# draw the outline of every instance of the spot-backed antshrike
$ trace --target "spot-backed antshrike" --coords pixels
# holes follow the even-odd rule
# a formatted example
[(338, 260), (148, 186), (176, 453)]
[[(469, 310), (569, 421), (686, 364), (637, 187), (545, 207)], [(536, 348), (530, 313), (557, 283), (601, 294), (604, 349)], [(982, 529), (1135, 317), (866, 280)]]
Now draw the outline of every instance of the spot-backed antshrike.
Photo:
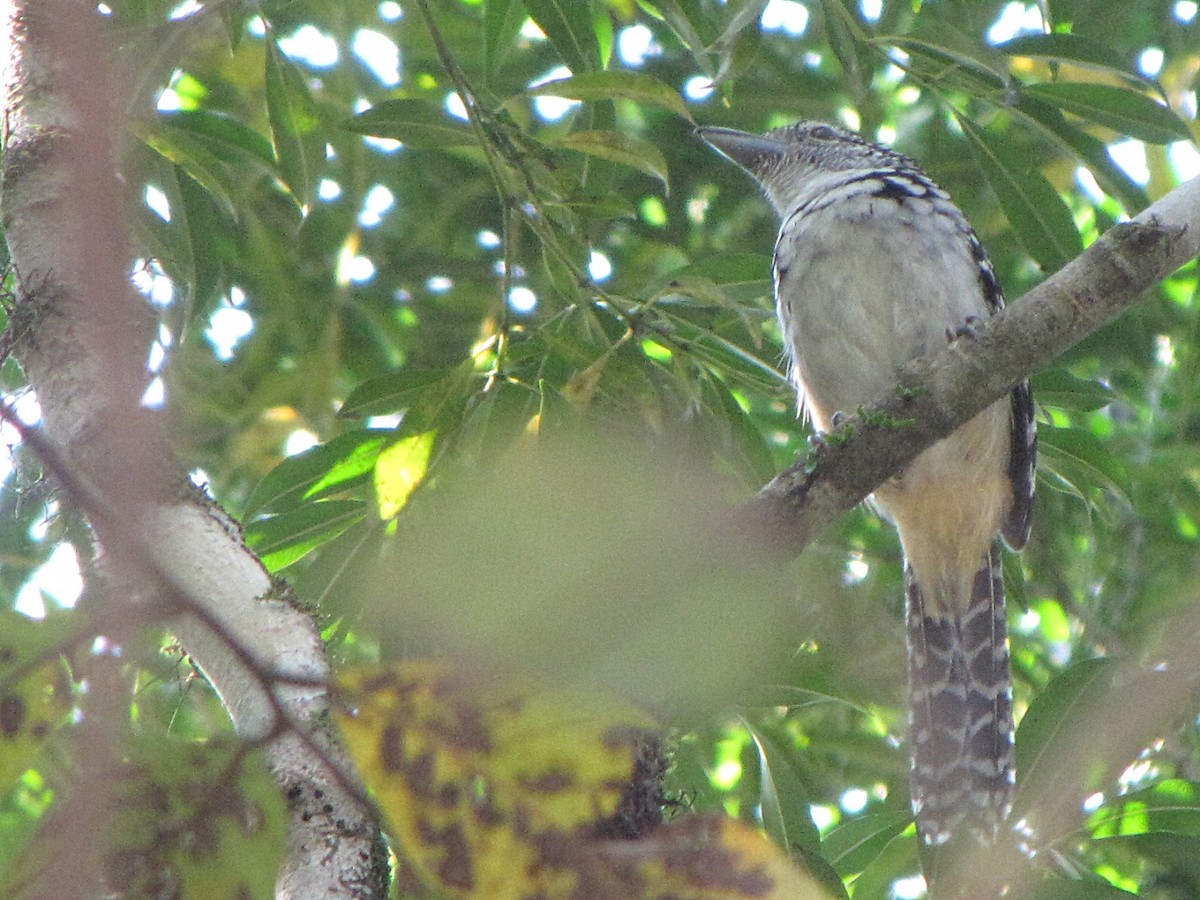
[[(964, 216), (913, 160), (826, 123), (802, 122), (760, 136), (719, 128), (700, 128), (699, 136), (755, 177), (782, 219), (774, 255), (774, 294), (794, 382), (803, 408), (819, 432), (832, 428), (835, 415), (881, 399), (894, 387), (899, 369), (912, 359), (938, 351), (957, 330), (1002, 308), (1002, 293), (987, 256)], [(905, 555), (913, 805), (922, 839), (936, 845), (970, 831), (990, 844), (1011, 808), (1014, 780), (1011, 686), (998, 536), (1017, 550), (1027, 542), (1031, 517), (1036, 441), (1031, 392), (1026, 383), (923, 452), (900, 474), (875, 490), (873, 504), (897, 527)]]

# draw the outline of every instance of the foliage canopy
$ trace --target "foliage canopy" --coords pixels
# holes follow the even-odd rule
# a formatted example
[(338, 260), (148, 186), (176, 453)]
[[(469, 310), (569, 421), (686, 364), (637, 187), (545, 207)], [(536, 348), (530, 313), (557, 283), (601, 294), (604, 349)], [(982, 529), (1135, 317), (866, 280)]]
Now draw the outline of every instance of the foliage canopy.
[[(647, 706), (670, 732), (667, 792), (694, 813), (721, 812), (761, 828), (836, 896), (845, 881), (856, 898), (916, 896), (917, 855), (906, 789), (901, 572), (893, 533), (864, 509), (850, 514), (786, 572), (703, 571), (691, 534), (804, 453), (806, 435), (784, 376), (768, 278), (776, 220), (749, 180), (690, 135), (696, 121), (757, 131), (803, 117), (844, 122), (919, 159), (973, 221), (1012, 301), (1119, 221), (1200, 170), (1195, 121), (1200, 22), (1193, 2), (861, 2), (845, 0), (449, 0), (172, 3), (116, 0), (100, 8), (125, 74), (120, 99), (136, 283), (160, 315), (147, 401), (167, 415), (180, 459), (244, 525), (247, 544), (321, 614), (335, 658), (370, 668), (440, 652), (521, 678), (601, 691)], [(1154, 669), (1178, 622), (1194, 624), (1200, 502), (1200, 301), (1194, 264), (1034, 379), (1042, 450), (1034, 535), (1024, 555), (1007, 558), (1019, 729), (1019, 817), (1026, 813), (1054, 896), (1200, 896), (1200, 737), (1196, 703), (1159, 712), (1149, 731), (1121, 732), (1122, 706), (1158, 703)], [(38, 460), (18, 446), (0, 496), (1, 596), (9, 656), (0, 652), (0, 873), (19, 880), (18, 852), (51, 804), (53, 731), (69, 705), (54, 651), (95, 630), (53, 574), (88, 554), (77, 517), (40, 489)], [(157, 631), (130, 654), (134, 778), (164, 781), (186, 742), (213, 742), (205, 773), (237, 760), (237, 793), (261, 797), (256, 757), (230, 750), (219, 704)], [(248, 854), (224, 831), (213, 858), (246, 873), (245, 890), (269, 891), (268, 854)], [(500, 765), (436, 745), (465, 784)], [(1069, 807), (1062, 832), (1037, 832), (1041, 789)], [(2, 370), (7, 397), (23, 395), (23, 375), (11, 359)], [(451, 891), (456, 885), (418, 861), (418, 882)], [(610, 760), (576, 764), (599, 781)], [(611, 813), (608, 794), (580, 792)]]

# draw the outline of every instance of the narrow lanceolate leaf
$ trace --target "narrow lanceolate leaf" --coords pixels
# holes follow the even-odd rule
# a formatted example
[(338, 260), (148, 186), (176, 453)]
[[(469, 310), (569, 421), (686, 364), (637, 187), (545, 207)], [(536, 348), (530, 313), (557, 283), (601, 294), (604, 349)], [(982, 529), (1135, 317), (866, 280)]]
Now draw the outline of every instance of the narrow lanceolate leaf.
[(229, 219), (236, 221), (238, 217), (237, 208), (224, 182), (229, 178), (222, 163), (206, 149), (185, 133), (161, 125), (152, 129), (141, 130), (140, 135), (146, 144), (170, 162), (177, 166), (199, 185)]
[(556, 142), (556, 146), (567, 148), (616, 163), (632, 167), (661, 181), (664, 188), (668, 188), (668, 166), (661, 152), (649, 142), (617, 132), (593, 130), (573, 133)]
[(253, 490), (242, 515), (246, 517), (265, 512), (282, 512), (295, 508), (304, 500), (318, 498), (327, 491), (346, 489), (371, 472), (381, 451), (389, 438), (383, 431), (362, 429), (343, 434), (330, 441), (289, 457), (276, 466)]
[(1008, 89), (1007, 75), (997, 71), (983, 62), (951, 48), (923, 40), (906, 38), (898, 39), (888, 38), (886, 43), (900, 48), (912, 57), (911, 66), (921, 72), (924, 77), (937, 82), (941, 86), (959, 85), (977, 95), (989, 95)]
[(331, 540), (364, 517), (367, 510), (365, 502), (357, 500), (329, 500), (306, 504), (293, 511), (250, 523), (245, 529), (245, 541), (259, 556), (264, 566), (270, 571), (275, 572), (297, 561), (312, 551)]
[(173, 129), (185, 132), (204, 145), (215, 156), (223, 162), (250, 162), (271, 169), (275, 167), (275, 155), (270, 141), (257, 131), (229, 115), (200, 110), (182, 110), (161, 115), (155, 121)]
[(1111, 85), (1068, 83), (1053, 83), (1022, 87), (1023, 93), (1079, 116), (1084, 119), (1138, 139), (1152, 143), (1167, 143), (1190, 138), (1190, 133), (1186, 125), (1171, 109), (1140, 93)]
[(912, 814), (905, 809), (863, 815), (850, 819), (832, 830), (823, 841), (822, 846), (825, 857), (839, 874), (845, 877), (861, 872), (882, 854), (885, 848), (903, 832), (912, 822)]
[(280, 50), (273, 39), (267, 42), (265, 81), (267, 106), (273, 144), (283, 180), (299, 204), (306, 205), (313, 199), (319, 166), (323, 164), (325, 142), (319, 131), (315, 103), (303, 78), (292, 63)]
[(354, 388), (337, 412), (339, 418), (350, 419), (405, 412), (405, 426), (412, 429), (414, 420), (419, 417), (428, 422), (435, 422), (444, 410), (460, 404), (482, 383), (474, 374), (472, 361), (468, 360), (464, 364), (434, 369), (401, 369), (367, 381)]
[(485, 73), (492, 74), (502, 65), (517, 39), (526, 16), (524, 7), (521, 0), (486, 0), (484, 7), (484, 27), (483, 58)]
[(421, 99), (399, 99), (382, 102), (356, 115), (344, 124), (347, 129), (356, 133), (398, 140), (410, 146), (432, 149), (472, 145), (476, 143), (475, 133), (468, 125), (447, 115), (440, 107)]
[(661, 107), (691, 121), (692, 117), (684, 101), (673, 88), (651, 76), (630, 71), (599, 71), (584, 73), (567, 78), (546, 82), (526, 91), (527, 95), (547, 95), (583, 101), (609, 100), (619, 98)]
[(1017, 98), (1013, 108), (1036, 122), (1048, 131), (1062, 144), (1073, 152), (1085, 163), (1104, 190), (1123, 204), (1130, 216), (1149, 205), (1149, 199), (1143, 187), (1136, 182), (1109, 156), (1107, 146), (1101, 141), (1067, 118), (1059, 108), (1023, 94)]
[(1075, 492), (1084, 497), (1094, 497), (1099, 490), (1110, 496), (1104, 507), (1111, 509), (1114, 503), (1120, 503), (1129, 508), (1132, 504), (1125, 487), (1129, 482), (1129, 475), (1122, 462), (1107, 445), (1085, 428), (1060, 427), (1044, 431), (1039, 449), (1048, 470), (1070, 484)]
[(1040, 405), (1057, 407), (1070, 410), (1091, 411), (1105, 406), (1117, 399), (1117, 393), (1100, 381), (1079, 378), (1062, 368), (1043, 371), (1034, 376), (1032, 382), (1034, 393)]
[(759, 756), (760, 789), (759, 798), (763, 825), (769, 836), (793, 857), (802, 861), (806, 870), (823, 884), (829, 897), (846, 897), (842, 881), (822, 855), (820, 835), (811, 817), (810, 802), (792, 761), (769, 737), (746, 722)]
[(1110, 47), (1083, 35), (1068, 33), (1023, 34), (996, 46), (997, 50), (1009, 56), (1022, 56), (1049, 59), (1112, 72), (1127, 78), (1139, 78), (1130, 72), (1124, 59)]
[(756, 63), (758, 49), (762, 36), (761, 30), (756, 27), (743, 27), (735, 30), (732, 23), (712, 46), (717, 55), (718, 67), (711, 81), (714, 87), (720, 86), (749, 70)]
[(665, 22), (679, 40), (690, 52), (693, 59), (704, 73), (711, 77), (716, 73), (711, 64), (707, 41), (702, 38), (694, 20), (702, 18), (700, 11), (693, 8), (687, 9), (676, 0), (656, 0), (652, 7), (648, 4), (643, 6), (651, 15), (655, 15)]
[(972, 152), (996, 194), (1006, 215), (1026, 249), (1046, 272), (1055, 271), (1079, 253), (1082, 248), (1082, 242), (1069, 208), (1040, 172), (1021, 163), (1001, 142), (964, 117), (959, 118)]
[(1179, 779), (1170, 779), (1147, 788), (1116, 797), (1096, 812), (1089, 823), (1094, 837), (1105, 838), (1164, 833), (1196, 837), (1200, 836), (1200, 783)]
[(820, 844), (820, 837), (809, 812), (809, 800), (790, 761), (768, 737), (746, 723), (759, 756), (760, 787), (759, 796), (764, 827), (768, 834), (789, 852), (798, 846), (815, 852)]
[(587, 0), (523, 0), (530, 17), (545, 34), (566, 65), (576, 74), (597, 69), (600, 62), (600, 52), (593, 25), (591, 3)]
[(425, 476), (434, 444), (435, 432), (428, 431), (415, 435), (405, 437), (383, 450), (379, 455), (375, 469), (375, 488), (379, 517), (384, 520), (392, 518), (404, 507), (412, 493)]
[(769, 0), (737, 0), (726, 5), (726, 13), (729, 17), (726, 26), (716, 42), (719, 45), (732, 43), (744, 32), (748, 30), (758, 30), (758, 22)]
[(821, 5), (824, 15), (825, 25), (830, 47), (842, 66), (851, 90), (856, 92), (864, 88), (864, 71), (866, 67), (866, 56), (870, 49), (860, 44), (863, 35), (854, 12), (847, 7), (846, 0), (821, 0)]
[[(1074, 780), (1085, 782), (1090, 774), (1086, 762), (1073, 755), (1081, 734), (1085, 734), (1087, 718), (1099, 708), (1110, 691), (1117, 660), (1100, 658), (1078, 663), (1056, 678), (1036, 697), (1021, 721), (1016, 737), (1016, 758), (1019, 783), (1014, 815), (1036, 801), (1040, 791), (1052, 788), (1062, 790), (1068, 775), (1063, 766), (1075, 769)], [(1083, 784), (1066, 786), (1070, 800), (1082, 799)]]

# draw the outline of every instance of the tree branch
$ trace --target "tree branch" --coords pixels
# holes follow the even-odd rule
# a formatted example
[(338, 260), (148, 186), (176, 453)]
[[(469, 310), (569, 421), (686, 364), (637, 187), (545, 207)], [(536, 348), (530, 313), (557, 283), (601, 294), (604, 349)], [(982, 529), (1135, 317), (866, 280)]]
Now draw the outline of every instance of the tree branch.
[(956, 339), (937, 355), (916, 360), (902, 370), (897, 388), (825, 435), (811, 454), (777, 476), (741, 509), (737, 522), (759, 538), (768, 535), (778, 553), (793, 556), (887, 478), (895, 474), (929, 445), (944, 437), (1006, 393), (1021, 380), (1038, 371), (1138, 301), (1147, 290), (1200, 253), (1200, 177), (1176, 188), (1130, 222), (1113, 227), (1077, 258), (988, 322), (977, 333)]

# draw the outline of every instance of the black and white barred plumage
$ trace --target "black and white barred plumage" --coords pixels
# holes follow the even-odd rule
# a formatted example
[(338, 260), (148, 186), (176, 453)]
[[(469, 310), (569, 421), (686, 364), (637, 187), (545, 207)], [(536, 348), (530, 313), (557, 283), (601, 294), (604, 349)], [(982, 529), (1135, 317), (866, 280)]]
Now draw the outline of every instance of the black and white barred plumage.
[[(832, 427), (835, 414), (883, 399), (895, 384), (898, 370), (912, 359), (938, 351), (958, 328), (1001, 310), (1004, 298), (992, 267), (975, 233), (945, 192), (909, 158), (823, 122), (801, 122), (760, 136), (716, 128), (699, 129), (702, 138), (757, 178), (782, 220), (774, 257), (774, 282), (778, 313), (801, 406), (820, 432)], [(1023, 382), (1009, 395), (927, 450), (872, 496), (875, 506), (898, 527), (906, 561), (913, 806), (923, 841), (936, 846), (965, 831), (992, 842), (1011, 808), (1014, 780), (1011, 687), (998, 537), (1017, 550), (1027, 542), (1031, 518), (1036, 448), (1032, 395)]]

